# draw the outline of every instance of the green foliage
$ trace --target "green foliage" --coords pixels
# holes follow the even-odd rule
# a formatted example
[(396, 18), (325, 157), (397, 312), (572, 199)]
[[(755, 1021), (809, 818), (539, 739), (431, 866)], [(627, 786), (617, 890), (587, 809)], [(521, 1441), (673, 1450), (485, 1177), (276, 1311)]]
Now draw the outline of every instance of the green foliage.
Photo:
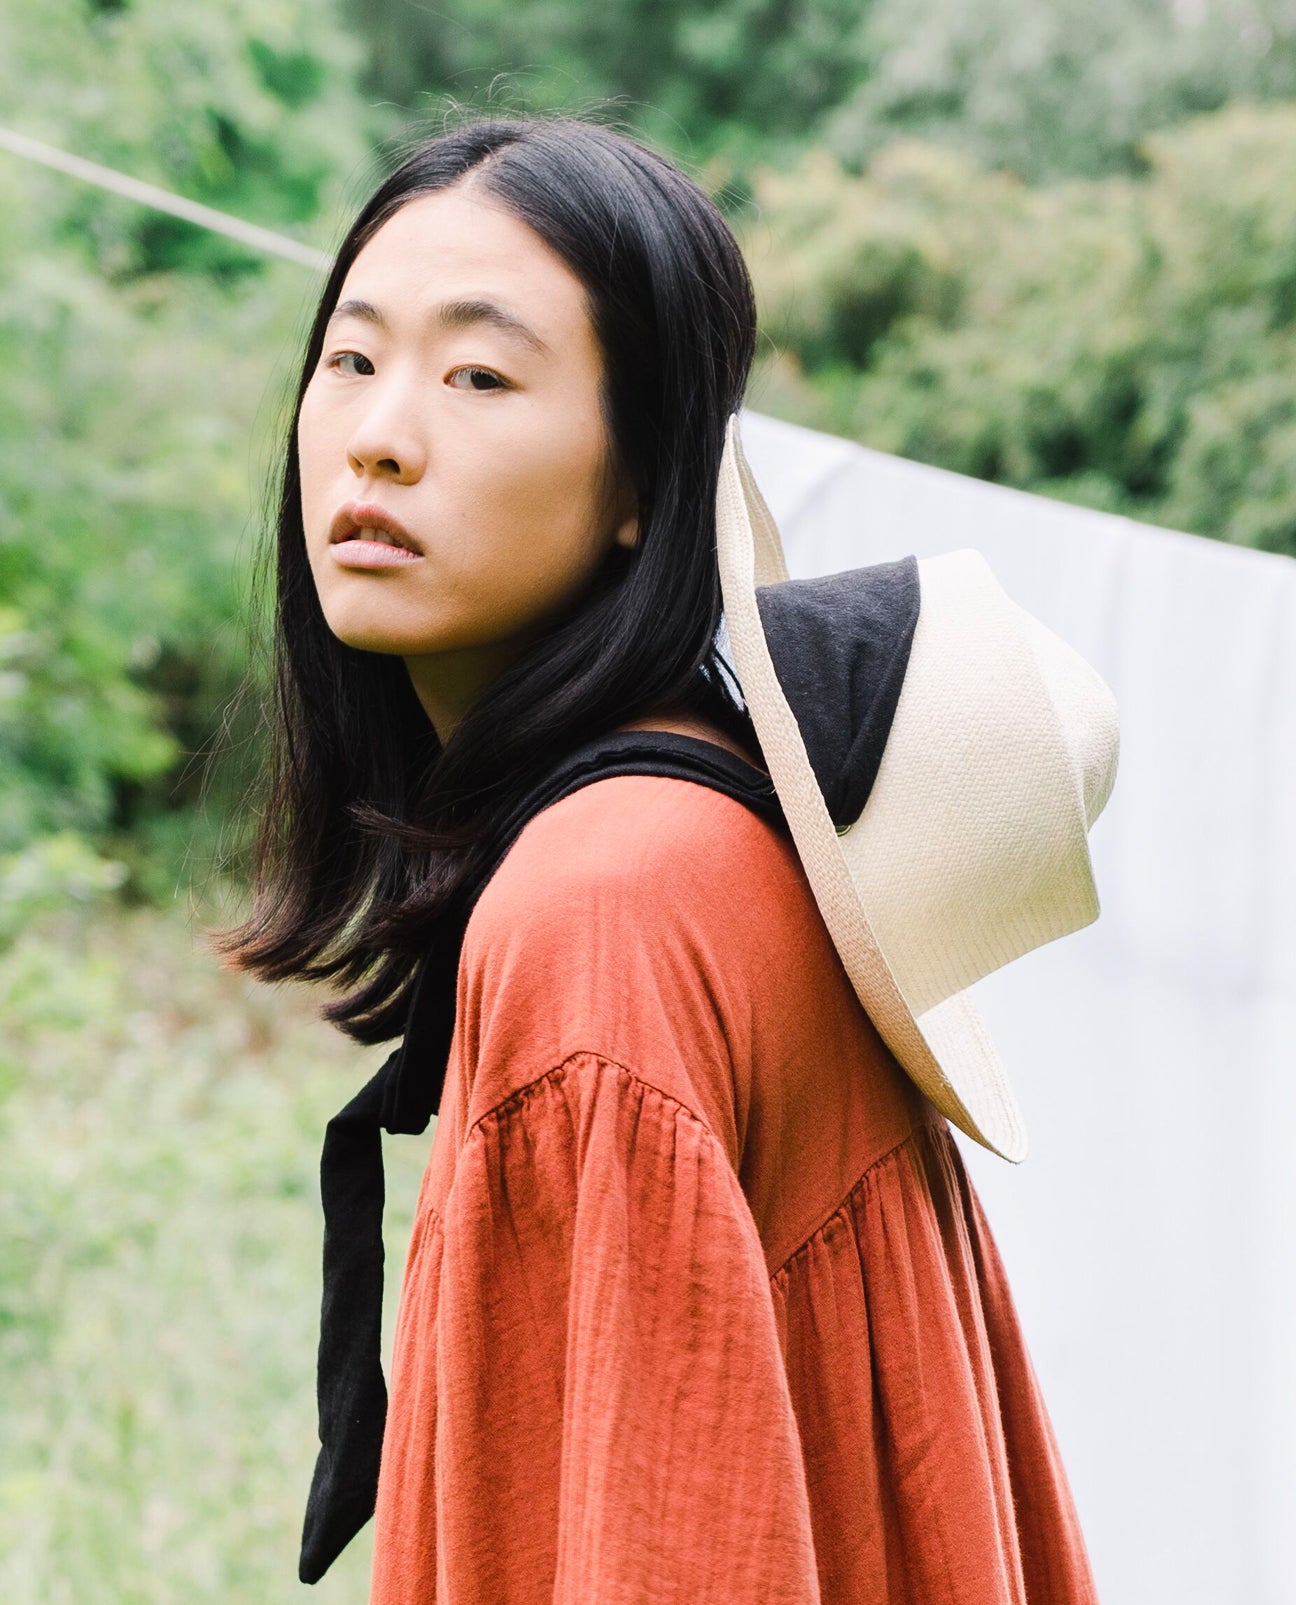
[[(269, 383), (284, 383), (313, 280), (299, 265), (261, 258), (232, 241), (0, 152), (0, 370), (0, 667), (0, 855), (62, 830), (82, 833), (128, 866), (131, 895), (168, 898), (190, 846), (204, 753), (247, 660), (247, 620), (241, 605), (258, 502), (281, 418)], [(331, 231), (365, 154), (364, 117), (348, 78), (358, 52), (325, 8), (294, 0), (231, 0), (191, 9), (148, 0), (91, 15), (70, 0), (5, 14), (0, 67), (6, 105), (39, 104), (23, 131), (228, 211), (290, 232)], [(44, 87), (37, 104), (23, 91), (32, 81)]]
[(1281, 100), (1296, 96), (1296, 3), (1292, 0), (994, 0), (664, 0), (630, 0), (591, 11), (568, 0), (473, 0), (452, 10), (418, 6), (407, 0), (344, 0), (367, 49), (364, 84), (388, 108), (394, 127), (418, 118), (443, 95), (523, 97), (533, 107), (577, 106), (610, 100), (632, 127), (680, 158), (730, 173), (737, 192), (754, 164), (788, 166), (806, 149), (823, 147), (856, 173), (888, 145), (902, 138), (949, 144), (989, 166), (1007, 168), (1032, 181), (1137, 169), (1142, 136), (1238, 98)]
[(102, 859), (74, 832), (65, 832), (37, 839), (23, 851), (0, 857), (0, 950), (19, 935), (36, 916), (77, 903), (85, 904), (122, 884), (125, 866), (117, 861)]
[[(338, 186), (363, 154), (366, 119), (351, 82), (362, 52), (327, 4), (313, 5), (304, 0), (218, 0), (194, 8), (147, 0), (96, 12), (75, 0), (53, 0), (47, 5), (10, 8), (8, 49), (0, 53), (5, 105), (30, 107), (22, 131), (233, 214), (309, 240), (337, 196)], [(236, 276), (263, 273), (261, 258), (221, 236), (62, 177), (48, 181), (37, 199), (49, 227), (115, 281), (172, 269)], [(44, 91), (35, 104), (23, 89), (35, 81)]]
[(861, 43), (862, 0), (709, 0), (629, 0), (593, 8), (567, 0), (475, 0), (454, 10), (415, 6), (408, 0), (346, 0), (348, 11), (369, 48), (364, 81), (370, 91), (390, 104), (394, 127), (424, 116), (446, 93), (481, 104), (523, 104), (536, 109), (582, 107), (606, 101), (634, 130), (681, 158), (702, 162), (720, 150), (746, 161), (779, 151), (791, 155), (813, 137), (819, 118), (846, 95), (867, 67)]
[(1033, 188), (948, 149), (914, 143), (890, 146), (857, 178), (823, 151), (810, 153), (794, 173), (761, 172), (754, 187), (760, 220), (743, 241), (759, 286), (763, 325), (777, 352), (766, 356), (755, 396), (774, 411), (907, 457), (1191, 531), (1296, 555), (1296, 470), (1296, 226), (1288, 200), (1296, 180), (1296, 107), (1235, 106), (1142, 142), (1143, 173)]
[(1139, 169), (1142, 137), (1239, 98), (1284, 100), (1296, 95), (1296, 9), (1289, 0), (1051, 0), (1045, 5), (1025, 0), (873, 0), (859, 45), (870, 67), (820, 125), (821, 143), (855, 171), (887, 145), (902, 138), (949, 143), (986, 166), (1008, 168), (1031, 182)]
[[(0, 1596), (11, 1605), (206, 1605), (260, 1605), (292, 1595), (303, 1510), (317, 1444), (314, 1388), (322, 1232), (316, 1168), (326, 1120), (355, 1092), (356, 1047), (320, 1021), (297, 992), (273, 992), (215, 967), (176, 912), (106, 910), (91, 923), (72, 914), (39, 921), (0, 957), (0, 1514)], [(430, 1135), (388, 1140), (386, 1335), (391, 1342), (401, 1266)], [(370, 1536), (366, 1529), (313, 1593), (326, 1604), (366, 1597)]]

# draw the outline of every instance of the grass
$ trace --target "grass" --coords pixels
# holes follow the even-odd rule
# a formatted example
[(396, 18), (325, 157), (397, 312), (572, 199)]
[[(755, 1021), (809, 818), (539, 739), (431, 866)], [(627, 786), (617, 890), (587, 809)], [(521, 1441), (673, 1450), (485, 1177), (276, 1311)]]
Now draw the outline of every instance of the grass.
[[(0, 954), (0, 1597), (10, 1605), (259, 1605), (294, 1598), (353, 1603), (368, 1597), (369, 1528), (311, 1590), (295, 1580), (301, 1519), (317, 1445), (314, 1386), (320, 1283), (319, 1150), (325, 1122), (391, 1049), (358, 1047), (316, 1017), (320, 997), (297, 987), (273, 988), (221, 970), (182, 915), (104, 907), (44, 919)], [(389, 1341), (412, 1208), (432, 1131), (419, 1138), (387, 1139), (387, 1322)]]

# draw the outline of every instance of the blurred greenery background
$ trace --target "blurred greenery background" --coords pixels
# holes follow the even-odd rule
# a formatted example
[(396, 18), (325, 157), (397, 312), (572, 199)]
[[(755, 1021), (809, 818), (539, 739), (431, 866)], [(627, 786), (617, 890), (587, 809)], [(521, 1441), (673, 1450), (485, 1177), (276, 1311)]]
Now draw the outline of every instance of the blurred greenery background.
[[(258, 759), (256, 700), (232, 702), (242, 675), (264, 676), (247, 586), (292, 373), (319, 276), (0, 151), (0, 1241), (0, 1597), (15, 1603), (263, 1602), (293, 1593), (300, 1517), (313, 1457), (319, 1222), (315, 1169), (323, 1123), (368, 1068), (300, 989), (259, 987), (219, 970), (198, 937), (241, 912), (250, 823), (240, 789)], [(434, 131), (447, 108), (567, 108), (629, 126), (685, 165), (724, 207), (754, 269), (764, 330), (752, 406), (922, 461), (1210, 537), (1296, 554), (1296, 0), (661, 0), (590, 9), (576, 0), (469, 0), (443, 12), (406, 0), (221, 0), (184, 8), (154, 0), (19, 0), (0, 13), (0, 123), (329, 251), (402, 137)], [(392, 1143), (388, 1283), (396, 1283), (427, 1138)], [(315, 1591), (324, 1600), (362, 1597), (367, 1534)]]

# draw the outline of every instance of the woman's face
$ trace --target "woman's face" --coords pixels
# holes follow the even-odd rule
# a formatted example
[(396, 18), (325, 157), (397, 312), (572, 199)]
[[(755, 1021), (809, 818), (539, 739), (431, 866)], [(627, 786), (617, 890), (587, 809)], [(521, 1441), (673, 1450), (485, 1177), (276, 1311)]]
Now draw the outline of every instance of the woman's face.
[[(592, 578), (612, 543), (632, 546), (638, 534), (633, 495), (622, 486), (614, 506), (604, 499), (608, 443), (599, 405), (602, 360), (580, 280), (537, 234), (489, 197), (471, 195), (462, 184), (408, 201), (362, 248), (346, 275), (318, 362), (304, 393), (297, 434), (306, 550), (326, 621), (334, 634), (356, 648), (402, 655), (430, 713), (439, 678), (461, 684), (460, 704)], [(358, 540), (342, 538), (370, 515), (348, 503), (367, 504), (395, 517), (408, 533), (409, 549), (375, 548), (377, 530), (361, 526)]]

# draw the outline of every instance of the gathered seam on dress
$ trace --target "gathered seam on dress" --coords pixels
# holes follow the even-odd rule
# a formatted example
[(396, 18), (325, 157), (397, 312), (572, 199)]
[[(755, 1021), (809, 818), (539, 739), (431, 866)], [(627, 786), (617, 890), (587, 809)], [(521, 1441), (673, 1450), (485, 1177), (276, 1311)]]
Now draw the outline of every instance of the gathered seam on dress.
[[(558, 1064), (540, 1073), (516, 1089), (475, 1119), (465, 1132), (461, 1146), (465, 1146), (486, 1122), (513, 1114), (516, 1108), (543, 1083), (566, 1073), (575, 1059), (586, 1057), (594, 1059), (618, 1072), (640, 1087), (653, 1092), (684, 1114), (723, 1150), (723, 1145), (706, 1121), (691, 1108), (673, 1095), (642, 1077), (628, 1067), (595, 1050), (575, 1049)], [(727, 1152), (724, 1159), (729, 1163)]]
[[(593, 1058), (617, 1071), (637, 1086), (652, 1092), (689, 1118), (724, 1154), (725, 1164), (733, 1169), (723, 1145), (707, 1123), (687, 1105), (618, 1062), (595, 1050), (577, 1049), (568, 1054), (560, 1063), (535, 1076), (477, 1117), (465, 1131), (459, 1147), (460, 1155), (475, 1135), (479, 1134), (488, 1121), (499, 1122), (521, 1109), (525, 1100), (544, 1083), (564, 1074), (575, 1059), (586, 1057)], [(435, 1226), (442, 1227), (442, 1211), (430, 1202), (422, 1205), (415, 1215), (415, 1223), (424, 1216), (429, 1217)], [(456, 1158), (455, 1175), (451, 1181), (451, 1192), (457, 1179), (458, 1163)]]
[[(465, 1132), (460, 1149), (490, 1120), (498, 1121), (520, 1109), (526, 1100), (543, 1084), (565, 1074), (576, 1059), (587, 1057), (594, 1059), (616, 1071), (639, 1087), (652, 1092), (689, 1118), (724, 1154), (725, 1162), (739, 1181), (723, 1144), (704, 1119), (685, 1103), (619, 1062), (596, 1050), (574, 1049), (558, 1064), (536, 1075), (476, 1118)], [(849, 1207), (857, 1194), (870, 1183), (881, 1166), (892, 1159), (919, 1133), (948, 1138), (948, 1127), (930, 1119), (919, 1119), (887, 1150), (872, 1160), (838, 1205), (824, 1217), (768, 1278), (771, 1284), (786, 1276), (793, 1261)]]
[(920, 1119), (891, 1147), (871, 1161), (841, 1201), (786, 1257), (770, 1277), (771, 1284), (785, 1276), (794, 1260), (841, 1215), (850, 1207), (856, 1195), (873, 1179), (874, 1175), (883, 1164), (894, 1159), (916, 1134), (928, 1132), (938, 1138), (948, 1137), (948, 1128), (930, 1119)]

